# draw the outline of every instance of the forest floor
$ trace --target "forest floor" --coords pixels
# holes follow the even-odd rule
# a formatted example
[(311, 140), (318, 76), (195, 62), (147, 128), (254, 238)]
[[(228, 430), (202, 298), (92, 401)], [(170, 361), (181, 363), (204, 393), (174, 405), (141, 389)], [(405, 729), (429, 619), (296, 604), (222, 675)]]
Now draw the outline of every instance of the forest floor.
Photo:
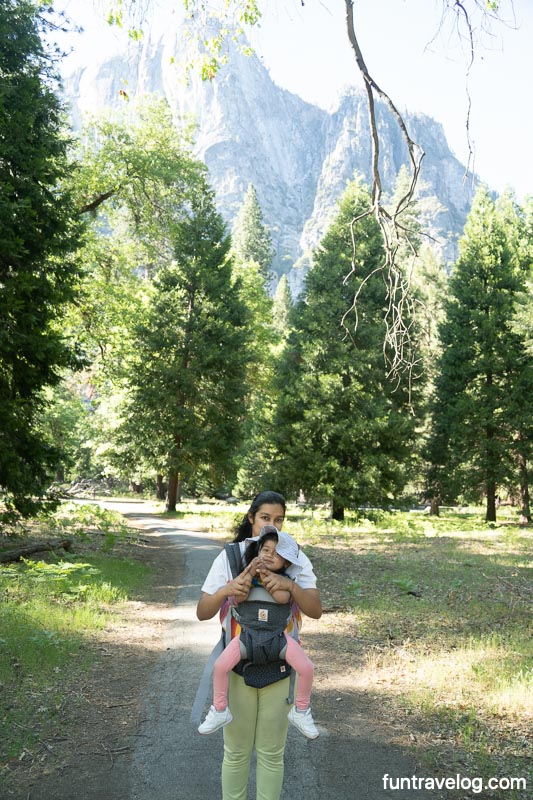
[[(49, 725), (45, 737), (38, 739), (35, 747), (24, 749), (17, 760), (10, 763), (4, 773), (4, 789), (0, 796), (20, 800), (34, 800), (39, 797), (49, 800), (64, 800), (71, 798), (99, 797), (103, 800), (113, 797), (129, 798), (126, 782), (123, 789), (118, 788), (125, 780), (142, 709), (143, 693), (146, 677), (161, 655), (163, 646), (162, 628), (168, 623), (179, 580), (179, 574), (172, 545), (154, 538), (149, 540), (143, 536), (144, 541), (133, 543), (118, 542), (113, 549), (116, 556), (140, 561), (152, 570), (151, 577), (133, 601), (126, 601), (112, 611), (113, 623), (86, 640), (85, 651), (91, 669), (73, 664), (70, 678), (64, 690), (64, 698), (51, 730)], [(77, 552), (85, 550), (88, 545), (76, 546)]]
[[(210, 528), (202, 531), (197, 520), (167, 520), (164, 529), (151, 504), (128, 502), (114, 507), (130, 517), (129, 524), (141, 529), (140, 541), (116, 544), (118, 554), (141, 561), (152, 569), (151, 578), (133, 600), (122, 604), (107, 627), (87, 640), (90, 670), (74, 668), (53, 726), (4, 769), (2, 798), (13, 800), (135, 800), (198, 799), (219, 796), (220, 736), (198, 737), (184, 716), (190, 708), (205, 656), (204, 643), (194, 644), (199, 624), (191, 624), (191, 608), (215, 549), (228, 535)], [(404, 800), (449, 797), (455, 800), (478, 797), (526, 798), (526, 792), (480, 793), (475, 782), (477, 766), (446, 724), (430, 724), (399, 701), (392, 688), (396, 680), (397, 663), (391, 664), (389, 673), (380, 667), (377, 682), (362, 668), (368, 653), (368, 640), (359, 633), (353, 612), (336, 602), (335, 592), (325, 592), (325, 613), (320, 621), (305, 620), (303, 644), (316, 666), (312, 708), (322, 736), (312, 743), (295, 734), (289, 740), (284, 798), (300, 791), (307, 800), (352, 800), (355, 796), (369, 800)], [(390, 775), (391, 781), (426, 775), (436, 782), (459, 773), (464, 777), (463, 786), (439, 791), (437, 782), (430, 792), (405, 783), (401, 790), (383, 776)], [(335, 585), (349, 585), (350, 573), (343, 574), (343, 559), (335, 558)], [(313, 561), (318, 571), (331, 569), (326, 557), (322, 564), (318, 548), (313, 548)], [(302, 782), (301, 759), (308, 764), (308, 777)], [(191, 674), (181, 683), (176, 676), (179, 669)], [(395, 637), (391, 629), (383, 632), (384, 640)], [(189, 563), (191, 551), (201, 559)]]

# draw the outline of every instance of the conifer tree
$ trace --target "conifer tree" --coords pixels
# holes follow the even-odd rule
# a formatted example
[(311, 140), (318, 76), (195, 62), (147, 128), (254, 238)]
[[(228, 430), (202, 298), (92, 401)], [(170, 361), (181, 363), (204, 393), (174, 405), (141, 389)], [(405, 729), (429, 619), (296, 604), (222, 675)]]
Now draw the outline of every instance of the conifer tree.
[(276, 328), (273, 301), (266, 289), (260, 267), (255, 261), (234, 264), (234, 271), (240, 283), (241, 306), (247, 310), (250, 342), (248, 348), (249, 362), (246, 379), (246, 411), (243, 427), (243, 439), (236, 463), (237, 470), (234, 492), (243, 497), (252, 497), (264, 487), (265, 476), (272, 458), (272, 417), (276, 394), (273, 378), (279, 354), (279, 334)]
[(496, 521), (497, 496), (502, 487), (516, 486), (518, 457), (528, 460), (531, 437), (531, 419), (528, 409), (533, 388), (532, 364), (523, 337), (513, 327), (517, 301), (525, 285), (526, 271), (521, 252), (521, 227), (520, 216), (511, 198), (505, 197), (495, 203), (486, 188), (481, 188), (476, 195), (460, 245), (460, 255), (452, 274), (441, 332), (443, 350), (437, 371), (433, 434), (430, 448), (433, 479), (440, 485), (443, 496), (453, 500), (461, 493), (468, 502), (486, 498), (486, 521)]
[(273, 377), (277, 357), (274, 351), (279, 340), (269, 288), (272, 276), (271, 269), (273, 254), (270, 234), (265, 225), (254, 187), (250, 183), (243, 203), (234, 222), (232, 241), (232, 248), (235, 258), (235, 274), (240, 277), (242, 288), (242, 303), (249, 310), (251, 335), (250, 364), (247, 377), (248, 392), (246, 417), (243, 429), (243, 445), (237, 458), (237, 473), (234, 491), (245, 497), (254, 496), (264, 485), (265, 475), (271, 461), (273, 447), (272, 440), (272, 416), (275, 403), (275, 392)]
[(290, 312), (293, 304), (291, 292), (286, 275), (282, 275), (274, 293), (273, 304), (273, 310), (274, 326), (280, 335), (285, 335), (288, 331)]
[(67, 156), (68, 143), (63, 129), (63, 110), (58, 96), (59, 84), (55, 70), (57, 59), (44, 42), (51, 29), (47, 5), (27, 0), (8, 0), (0, 5), (0, 318), (0, 487), (6, 492), (4, 499), (22, 513), (31, 513), (36, 505), (35, 498), (43, 496), (54, 466), (55, 454), (36, 430), (36, 414), (42, 401), (42, 389), (58, 382), (61, 368), (76, 360), (61, 333), (59, 322), (64, 307), (73, 297), (78, 270), (72, 254), (78, 244), (79, 228), (72, 200), (62, 184), (71, 169)]
[[(312, 267), (306, 278), (305, 297), (296, 304), (291, 321), (291, 331), (279, 373), (280, 398), (275, 428), (279, 454), (276, 470), (278, 487), (296, 492), (301, 488), (308, 497), (331, 501), (333, 518), (342, 520), (345, 506), (384, 503), (396, 497), (409, 478), (416, 422), (410, 411), (408, 389), (405, 385), (396, 386), (387, 378), (383, 355), (383, 308), (385, 301), (385, 287), (378, 273), (370, 277), (383, 261), (383, 249), (379, 228), (372, 217), (365, 217), (354, 229), (356, 238), (355, 271), (347, 281), (353, 255), (350, 222), (368, 203), (367, 189), (356, 180), (347, 190), (341, 202), (338, 215), (315, 254)], [(353, 302), (357, 290), (365, 278), (369, 278), (359, 306), (359, 324), (355, 332), (342, 326), (343, 315)]]
[(232, 234), (232, 245), (236, 260), (242, 264), (253, 261), (259, 265), (265, 284), (269, 281), (273, 256), (271, 237), (269, 232), (265, 225), (261, 208), (259, 204), (255, 188), (250, 184), (241, 207), (235, 219)]
[(234, 284), (229, 256), (230, 241), (222, 219), (216, 211), (213, 194), (204, 177), (191, 192), (189, 213), (176, 222), (171, 237), (174, 259), (159, 270), (153, 281), (153, 293), (144, 323), (137, 329), (137, 357), (130, 379), (130, 401), (127, 406), (122, 435), (130, 440), (136, 457), (151, 465), (155, 471), (168, 476), (167, 508), (174, 511), (181, 483), (193, 480), (201, 474), (215, 486), (221, 486), (232, 470), (245, 405), (247, 360), (247, 314), (240, 301), (240, 288)]

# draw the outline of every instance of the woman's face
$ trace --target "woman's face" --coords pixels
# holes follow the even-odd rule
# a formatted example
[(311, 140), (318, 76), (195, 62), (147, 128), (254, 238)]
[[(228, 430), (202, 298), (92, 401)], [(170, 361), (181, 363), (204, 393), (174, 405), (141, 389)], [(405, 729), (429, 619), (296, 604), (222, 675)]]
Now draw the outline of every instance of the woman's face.
[(271, 504), (267, 503), (260, 506), (254, 516), (248, 513), (248, 518), (252, 526), (252, 530), (251, 537), (259, 536), (264, 526), (269, 525), (274, 525), (277, 529), (281, 531), (284, 520), (285, 514), (282, 504)]

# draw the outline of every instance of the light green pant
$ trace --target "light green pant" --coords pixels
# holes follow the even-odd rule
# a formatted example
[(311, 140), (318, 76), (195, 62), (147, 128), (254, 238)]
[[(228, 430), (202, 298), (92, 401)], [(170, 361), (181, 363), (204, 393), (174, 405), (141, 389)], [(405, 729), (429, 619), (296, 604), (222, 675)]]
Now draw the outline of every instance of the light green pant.
[(287, 715), (290, 708), (286, 701), (289, 691), (288, 679), (277, 682), (261, 689), (255, 689), (246, 685), (241, 677), (232, 672), (230, 677), (229, 696), (229, 706), (234, 720), (224, 728), (224, 758), (222, 768), (222, 782), (223, 800), (246, 800), (251, 756), (255, 746), (256, 754), (256, 770), (257, 800), (279, 800), (284, 776), (284, 755), (288, 725)]

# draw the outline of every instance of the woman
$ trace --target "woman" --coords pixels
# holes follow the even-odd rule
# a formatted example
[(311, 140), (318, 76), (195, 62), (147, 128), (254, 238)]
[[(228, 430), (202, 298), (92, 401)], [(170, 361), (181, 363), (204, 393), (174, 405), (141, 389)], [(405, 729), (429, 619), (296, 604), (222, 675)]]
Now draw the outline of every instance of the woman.
[[(246, 800), (249, 770), (252, 753), (255, 747), (257, 764), (256, 772), (257, 800), (279, 800), (284, 775), (284, 753), (288, 726), (287, 709), (287, 678), (260, 689), (247, 686), (242, 677), (232, 672), (230, 679), (230, 692), (233, 721), (224, 728), (224, 756), (222, 768), (222, 780), (223, 800)], [(215, 559), (202, 588), (202, 595), (197, 607), (198, 620), (207, 620), (215, 616), (231, 596), (238, 602), (246, 600), (252, 584), (252, 576), (247, 568), (233, 580), (226, 553), (222, 551)], [(272, 572), (262, 573), (262, 585), (271, 593), (278, 591), (289, 591), (301, 611), (311, 618), (318, 619), (322, 613), (321, 601), (311, 563), (302, 552), (302, 569), (294, 582), (290, 577)], [(243, 552), (245, 540), (259, 535), (264, 526), (273, 525), (281, 531), (287, 507), (284, 498), (278, 493), (267, 491), (256, 496), (237, 530), (234, 541), (240, 543)]]

